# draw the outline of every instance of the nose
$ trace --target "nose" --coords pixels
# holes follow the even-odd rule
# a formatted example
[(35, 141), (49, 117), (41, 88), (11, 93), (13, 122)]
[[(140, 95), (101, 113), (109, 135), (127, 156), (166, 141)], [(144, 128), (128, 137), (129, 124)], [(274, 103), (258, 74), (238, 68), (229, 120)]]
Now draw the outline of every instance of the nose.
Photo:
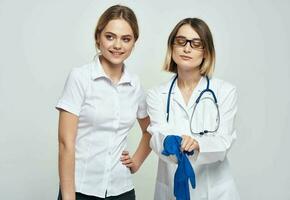
[(118, 50), (122, 48), (121, 47), (122, 45), (120, 40), (118, 39), (117, 39), (114, 41), (113, 48)]
[(183, 51), (185, 52), (183, 53), (189, 53), (193, 50), (192, 49), (190, 45), (190, 41), (189, 43), (188, 41), (184, 47)]

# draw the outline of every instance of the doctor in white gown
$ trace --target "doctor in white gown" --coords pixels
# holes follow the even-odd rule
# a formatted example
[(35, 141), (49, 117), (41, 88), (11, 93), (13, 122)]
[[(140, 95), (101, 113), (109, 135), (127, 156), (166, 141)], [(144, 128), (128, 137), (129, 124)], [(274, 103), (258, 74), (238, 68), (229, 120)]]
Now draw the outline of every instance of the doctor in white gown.
[[(190, 194), (191, 200), (238, 200), (239, 196), (232, 176), (230, 172), (227, 154), (236, 138), (236, 134), (234, 123), (237, 110), (237, 92), (235, 87), (229, 83), (212, 77), (214, 67), (215, 53), (211, 32), (205, 22), (196, 18), (188, 18), (179, 22), (175, 27), (171, 33), (168, 40), (168, 47), (165, 65), (165, 70), (172, 72), (179, 76), (173, 86), (170, 99), (169, 119), (167, 123), (167, 115), (166, 111), (168, 94), (173, 78), (166, 83), (154, 88), (150, 90), (147, 99), (148, 111), (151, 121), (148, 131), (152, 135), (150, 145), (154, 152), (159, 156), (158, 170), (154, 200), (175, 200), (173, 191), (174, 175), (177, 167), (176, 160), (161, 154), (163, 147), (163, 140), (168, 135), (178, 135), (182, 137), (181, 149), (187, 151), (194, 150), (194, 155), (189, 157), (190, 162), (195, 172), (196, 178), (196, 189), (190, 188)], [(202, 97), (201, 103), (197, 106), (193, 117), (191, 117), (196, 99), (207, 86), (206, 76), (210, 78), (209, 87), (215, 93), (219, 107), (220, 117), (219, 129), (216, 132), (202, 135), (191, 133), (206, 130), (214, 130), (217, 125), (217, 110), (213, 103), (206, 100), (206, 97), (212, 98), (211, 93), (205, 93)]]

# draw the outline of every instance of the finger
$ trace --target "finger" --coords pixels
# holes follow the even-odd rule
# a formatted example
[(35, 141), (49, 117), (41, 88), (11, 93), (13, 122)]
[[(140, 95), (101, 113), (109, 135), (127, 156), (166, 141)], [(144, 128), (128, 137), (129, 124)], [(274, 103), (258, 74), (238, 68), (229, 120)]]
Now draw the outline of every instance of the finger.
[(123, 164), (127, 165), (132, 163), (132, 161), (133, 160), (130, 159), (122, 161)]
[(125, 156), (120, 159), (122, 162), (132, 161), (132, 160), (129, 156)]
[(189, 137), (186, 144), (185, 145), (184, 149), (185, 151), (189, 151), (191, 146), (194, 145), (194, 139), (190, 137)]
[(188, 152), (190, 152), (194, 150), (195, 150), (196, 146), (194, 142), (190, 147), (189, 146)]
[(195, 139), (194, 146), (194, 150), (195, 150), (199, 151), (199, 147), (200, 149), (199, 144)]
[(133, 163), (129, 163), (127, 164), (121, 163), (124, 165), (129, 168), (133, 167)]
[(126, 155), (128, 156), (121, 156), (120, 160), (122, 161), (126, 160), (131, 159), (130, 156)]
[(187, 137), (183, 137), (182, 141), (181, 142), (181, 149), (184, 150), (186, 145), (187, 145), (188, 141), (188, 138)]
[(191, 141), (190, 138), (186, 138), (183, 143), (182, 145), (182, 149), (183, 151), (188, 150), (188, 149), (191, 145)]
[(124, 150), (122, 153), (122, 155), (128, 155), (129, 153), (129, 151)]
[(195, 139), (192, 145), (193, 150), (198, 150), (199, 152), (199, 145), (197, 141)]
[(123, 160), (125, 161), (121, 161), (123, 165), (127, 165), (131, 163), (133, 163), (129, 160), (130, 161), (126, 160)]
[(125, 164), (127, 167), (132, 167), (134, 165), (133, 162), (132, 162)]
[(187, 141), (189, 142), (185, 145), (184, 149), (185, 151), (189, 151), (190, 147), (194, 144), (193, 141)]
[(128, 154), (124, 155), (121, 155), (121, 158), (130, 158), (130, 155)]

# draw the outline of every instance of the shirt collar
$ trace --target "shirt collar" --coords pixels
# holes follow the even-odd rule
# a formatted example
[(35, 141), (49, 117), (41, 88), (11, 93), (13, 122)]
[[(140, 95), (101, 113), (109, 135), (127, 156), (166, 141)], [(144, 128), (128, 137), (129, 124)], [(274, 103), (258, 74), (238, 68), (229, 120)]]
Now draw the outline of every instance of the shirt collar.
[(118, 84), (127, 84), (125, 83), (132, 85), (130, 86), (134, 86), (134, 82), (133, 82), (131, 74), (130, 74), (126, 68), (126, 65), (124, 65), (123, 72), (120, 80)]
[[(181, 92), (177, 86), (177, 83), (175, 82), (171, 93), (172, 95), (172, 99), (179, 103), (182, 107), (186, 108), (186, 107), (190, 108), (194, 105), (195, 101), (198, 96), (206, 87), (207, 82), (205, 77), (203, 76), (202, 76), (198, 83), (196, 87), (193, 91), (189, 100), (188, 104), (186, 106), (181, 93)], [(163, 89), (162, 94), (168, 95), (169, 91), (169, 89), (175, 76), (174, 75), (168, 83), (167, 83)]]
[[(105, 78), (110, 80), (110, 79), (104, 71), (104, 70), (100, 62), (100, 60), (98, 56), (94, 61), (92, 72), (92, 79), (95, 80), (99, 78)], [(129, 85), (134, 86), (133, 79), (132, 81), (132, 77), (126, 68), (127, 68), (125, 64), (124, 63), (123, 71), (122, 75), (118, 84), (131, 84)]]

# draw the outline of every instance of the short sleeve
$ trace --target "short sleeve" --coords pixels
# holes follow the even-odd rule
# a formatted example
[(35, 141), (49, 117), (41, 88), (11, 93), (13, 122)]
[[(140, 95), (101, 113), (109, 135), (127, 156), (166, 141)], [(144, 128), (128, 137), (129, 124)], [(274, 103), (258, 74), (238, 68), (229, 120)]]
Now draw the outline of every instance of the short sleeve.
[(146, 94), (144, 90), (140, 84), (139, 83), (138, 92), (138, 103), (137, 118), (140, 119), (146, 118), (148, 116), (147, 109), (146, 98)]
[(61, 96), (58, 102), (57, 101), (56, 109), (62, 109), (67, 111), (77, 116), (79, 116), (81, 109), (85, 96), (86, 81), (85, 80), (84, 74), (81, 69), (82, 68), (74, 68), (70, 73), (67, 79)]

